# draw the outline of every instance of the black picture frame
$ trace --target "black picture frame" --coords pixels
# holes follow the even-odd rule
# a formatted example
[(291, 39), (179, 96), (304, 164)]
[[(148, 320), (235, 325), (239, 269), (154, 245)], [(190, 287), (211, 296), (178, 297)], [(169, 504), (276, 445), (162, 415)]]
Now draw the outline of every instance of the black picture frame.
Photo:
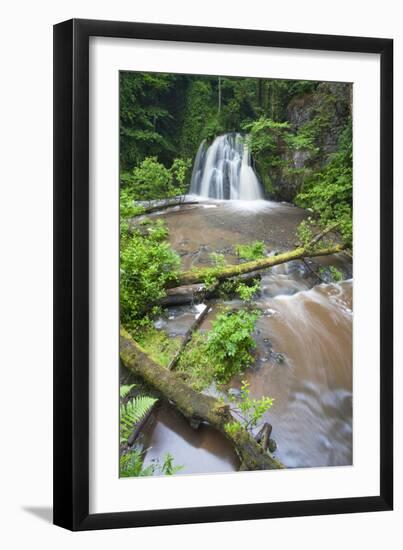
[[(72, 530), (83, 530), (239, 520), (391, 510), (393, 506), (393, 162), (393, 39), (319, 35), (222, 28), (214, 28), (74, 19), (54, 25), (54, 524)], [(89, 220), (89, 39), (93, 36), (272, 47), (381, 54), (380, 190), (381, 238), (380, 279), (380, 492), (373, 496), (335, 499), (265, 503), (93, 514), (89, 512)]]

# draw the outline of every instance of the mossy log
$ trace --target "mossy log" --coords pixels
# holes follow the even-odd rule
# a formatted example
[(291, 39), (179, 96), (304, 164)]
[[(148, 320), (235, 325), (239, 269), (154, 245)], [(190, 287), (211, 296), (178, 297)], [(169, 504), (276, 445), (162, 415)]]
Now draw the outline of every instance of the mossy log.
[(180, 273), (168, 283), (167, 288), (202, 283), (206, 280), (213, 279), (220, 281), (252, 272), (270, 268), (280, 264), (295, 260), (300, 260), (309, 257), (317, 257), (330, 255), (340, 253), (346, 248), (346, 244), (338, 244), (321, 248), (315, 247), (299, 247), (291, 251), (289, 251), (257, 260), (219, 268), (212, 267), (196, 269)]
[(193, 201), (168, 200), (159, 204), (155, 204), (144, 208), (143, 212), (137, 215), (132, 218), (134, 220), (139, 217), (157, 212), (168, 210), (174, 208), (178, 206), (197, 205), (199, 204), (199, 201), (191, 200)]
[[(198, 284), (186, 285), (167, 289), (165, 297), (158, 301), (158, 305), (165, 307), (174, 307), (182, 305), (199, 303), (208, 300), (219, 297), (220, 293), (220, 282), (219, 281), (208, 287), (204, 284), (196, 283)], [(230, 280), (248, 285), (254, 284), (261, 276), (255, 273), (256, 274), (246, 274), (239, 277), (235, 277)]]
[[(120, 332), (120, 356), (124, 365), (156, 390), (167, 400), (172, 403), (189, 421), (194, 427), (204, 421), (219, 431), (232, 442), (240, 460), (242, 470), (260, 470), (285, 468), (281, 463), (269, 455), (241, 425), (232, 415), (228, 406), (223, 404), (214, 397), (202, 394), (194, 390), (189, 386), (177, 375), (153, 361), (139, 345), (131, 337), (125, 329), (121, 327)], [(237, 429), (226, 430), (227, 424), (238, 424)]]

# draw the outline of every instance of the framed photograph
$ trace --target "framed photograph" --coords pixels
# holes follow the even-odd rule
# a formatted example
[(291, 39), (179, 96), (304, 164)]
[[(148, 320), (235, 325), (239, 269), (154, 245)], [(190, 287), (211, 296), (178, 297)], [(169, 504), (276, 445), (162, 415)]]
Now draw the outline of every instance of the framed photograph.
[(54, 26), (54, 524), (73, 530), (81, 530), (390, 510), (393, 505), (393, 155), (393, 40), (385, 39), (71, 19)]

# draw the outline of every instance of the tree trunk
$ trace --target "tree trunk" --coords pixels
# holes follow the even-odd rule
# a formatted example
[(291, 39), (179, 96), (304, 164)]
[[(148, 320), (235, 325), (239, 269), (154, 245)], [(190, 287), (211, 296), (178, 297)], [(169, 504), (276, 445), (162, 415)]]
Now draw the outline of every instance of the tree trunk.
[[(191, 285), (186, 285), (167, 289), (165, 297), (158, 301), (158, 305), (165, 307), (184, 305), (192, 303), (199, 303), (219, 296), (220, 284), (217, 280), (217, 283), (206, 288), (206, 285), (198, 283)], [(256, 280), (260, 280), (261, 276), (258, 274), (247, 274), (242, 276), (234, 278), (234, 281), (248, 285), (253, 285)]]
[(216, 268), (212, 267), (206, 268), (202, 268), (180, 273), (177, 277), (168, 283), (167, 287), (173, 287), (203, 283), (206, 278), (215, 279), (219, 281), (247, 273), (270, 268), (274, 266), (294, 260), (299, 260), (308, 257), (314, 257), (325, 256), (339, 253), (345, 249), (346, 245), (342, 244), (339, 244), (321, 248), (300, 247), (293, 250), (276, 255), (257, 260), (236, 265), (230, 265), (223, 268)]
[[(130, 336), (125, 329), (120, 328), (120, 357), (125, 366), (162, 394), (164, 398), (174, 404), (179, 411), (194, 425), (206, 422), (219, 431), (232, 442), (241, 462), (241, 470), (260, 470), (285, 468), (280, 462), (270, 456), (238, 422), (231, 414), (228, 406), (223, 404), (215, 398), (211, 396), (204, 395), (194, 390), (182, 381), (180, 377), (154, 362), (145, 352)], [(233, 429), (229, 434), (226, 430), (226, 426), (231, 423), (239, 425), (237, 429)]]
[(194, 205), (198, 205), (200, 201), (193, 200), (189, 201), (185, 201), (176, 199), (172, 200), (168, 199), (165, 202), (158, 205), (153, 205), (148, 207), (144, 207), (144, 211), (130, 219), (135, 219), (141, 216), (160, 211), (162, 211), (178, 206)]

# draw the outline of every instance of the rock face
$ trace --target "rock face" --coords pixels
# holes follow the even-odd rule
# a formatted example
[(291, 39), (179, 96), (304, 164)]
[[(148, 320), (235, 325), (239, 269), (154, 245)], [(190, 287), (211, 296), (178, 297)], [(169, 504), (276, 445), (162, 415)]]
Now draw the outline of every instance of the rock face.
[(320, 84), (314, 92), (305, 94), (291, 100), (286, 109), (286, 119), (294, 136), (303, 138), (296, 144), (291, 144), (286, 141), (280, 143), (278, 153), (280, 160), (277, 166), (272, 167), (269, 174), (270, 186), (267, 190), (269, 195), (276, 200), (292, 201), (300, 190), (305, 179), (325, 166), (329, 160), (330, 155), (338, 150), (340, 135), (348, 123), (352, 108), (352, 96), (351, 85), (343, 83), (330, 83), (326, 82)]

